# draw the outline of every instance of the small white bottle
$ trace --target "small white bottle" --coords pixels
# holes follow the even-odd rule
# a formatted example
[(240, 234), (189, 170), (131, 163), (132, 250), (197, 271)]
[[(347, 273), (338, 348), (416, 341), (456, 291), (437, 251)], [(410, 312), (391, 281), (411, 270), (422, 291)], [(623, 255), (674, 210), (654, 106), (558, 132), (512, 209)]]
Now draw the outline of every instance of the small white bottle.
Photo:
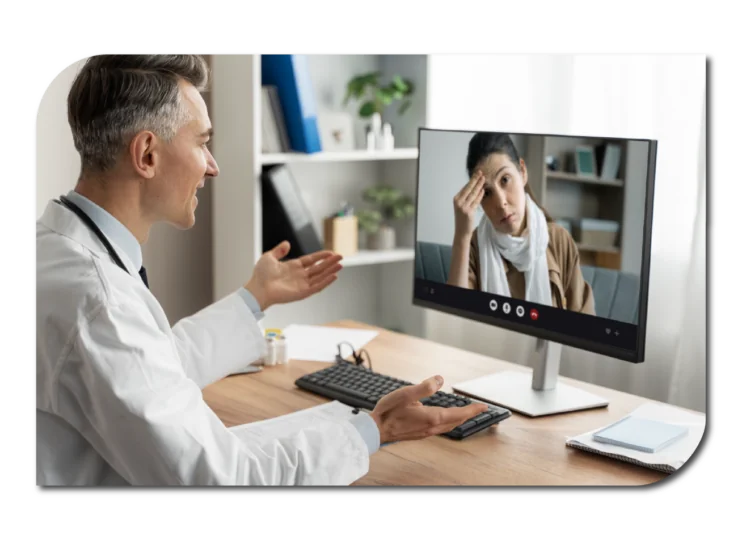
[(380, 113), (373, 113), (371, 120), (371, 131), (373, 134), (374, 148), (377, 150), (383, 150), (384, 146), (382, 130), (382, 119)]
[(376, 150), (376, 136), (374, 132), (370, 130), (366, 133), (367, 150), (371, 151)]
[(394, 150), (394, 137), (392, 131), (391, 125), (389, 123), (385, 123), (383, 127), (382, 135), (383, 147), (384, 150)]
[(274, 349), (276, 360), (276, 365), (283, 365), (288, 363), (287, 346), (286, 339), (284, 335), (279, 335), (275, 338), (274, 345)]
[(276, 366), (275, 340), (274, 336), (267, 336), (266, 341), (267, 351), (264, 363), (265, 366)]

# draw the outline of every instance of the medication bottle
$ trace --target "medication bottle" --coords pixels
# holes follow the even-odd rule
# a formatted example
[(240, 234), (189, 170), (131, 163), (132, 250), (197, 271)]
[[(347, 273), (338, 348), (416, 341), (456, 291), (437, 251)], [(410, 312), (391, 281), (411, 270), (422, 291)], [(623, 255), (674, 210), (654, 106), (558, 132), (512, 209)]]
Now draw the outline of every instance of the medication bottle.
[(366, 135), (367, 150), (371, 151), (376, 150), (377, 144), (376, 140), (377, 136), (373, 131), (368, 131)]
[(279, 365), (287, 364), (289, 361), (287, 351), (287, 344), (285, 336), (281, 335), (277, 335), (275, 339), (274, 344), (274, 350), (276, 359), (276, 363)]
[(275, 339), (274, 337), (269, 335), (270, 336), (266, 336), (266, 345), (267, 349), (266, 356), (264, 362), (264, 366), (272, 366), (276, 365), (276, 360), (275, 349), (274, 345)]
[(383, 127), (382, 137), (383, 143), (383, 150), (394, 150), (394, 138), (391, 127), (390, 123), (385, 123)]

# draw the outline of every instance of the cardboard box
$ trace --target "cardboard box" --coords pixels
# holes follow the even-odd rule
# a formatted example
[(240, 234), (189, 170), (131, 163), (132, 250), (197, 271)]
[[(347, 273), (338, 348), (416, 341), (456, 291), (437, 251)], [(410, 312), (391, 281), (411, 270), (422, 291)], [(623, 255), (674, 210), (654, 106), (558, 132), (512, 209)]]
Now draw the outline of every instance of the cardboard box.
[(342, 217), (333, 217), (324, 219), (324, 245), (325, 249), (333, 251), (345, 257), (356, 254), (358, 250), (358, 221), (356, 216), (344, 216)]
[(614, 221), (595, 219), (583, 218), (576, 221), (577, 231), (576, 239), (583, 244), (596, 247), (614, 247), (618, 241), (619, 223)]

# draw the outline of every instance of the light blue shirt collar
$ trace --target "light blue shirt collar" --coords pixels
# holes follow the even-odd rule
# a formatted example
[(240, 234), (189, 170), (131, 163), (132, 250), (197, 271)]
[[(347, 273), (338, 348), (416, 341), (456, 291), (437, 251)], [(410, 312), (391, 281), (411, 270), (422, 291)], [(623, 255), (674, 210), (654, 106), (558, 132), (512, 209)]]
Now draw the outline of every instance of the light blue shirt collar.
[(116, 246), (120, 247), (132, 263), (137, 271), (142, 267), (142, 256), (141, 247), (135, 236), (119, 221), (104, 209), (75, 191), (71, 191), (65, 196), (87, 214), (100, 229), (103, 234)]

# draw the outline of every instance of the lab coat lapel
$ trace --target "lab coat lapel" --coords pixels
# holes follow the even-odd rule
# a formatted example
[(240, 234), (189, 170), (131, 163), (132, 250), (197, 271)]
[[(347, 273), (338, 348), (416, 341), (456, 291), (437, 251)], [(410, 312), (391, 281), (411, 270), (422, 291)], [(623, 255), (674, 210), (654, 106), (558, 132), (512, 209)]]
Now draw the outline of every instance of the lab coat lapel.
[[(113, 261), (102, 242), (98, 238), (82, 221), (79, 217), (61, 205), (50, 200), (40, 220), (42, 224), (58, 234), (65, 236), (83, 245), (99, 258)], [(134, 267), (133, 263), (124, 250), (110, 238), (108, 238), (127, 269), (128, 273), (138, 281), (140, 281), (138, 273), (139, 269)]]

